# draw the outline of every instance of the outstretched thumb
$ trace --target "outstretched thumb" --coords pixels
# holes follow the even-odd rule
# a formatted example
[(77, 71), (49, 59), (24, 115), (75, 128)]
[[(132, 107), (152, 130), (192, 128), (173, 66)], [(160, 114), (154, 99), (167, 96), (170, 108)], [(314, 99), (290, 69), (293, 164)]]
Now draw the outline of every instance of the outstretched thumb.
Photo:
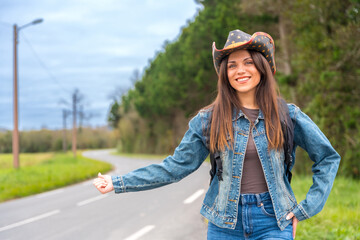
[(98, 174), (98, 178), (105, 179), (103, 175), (99, 172)]

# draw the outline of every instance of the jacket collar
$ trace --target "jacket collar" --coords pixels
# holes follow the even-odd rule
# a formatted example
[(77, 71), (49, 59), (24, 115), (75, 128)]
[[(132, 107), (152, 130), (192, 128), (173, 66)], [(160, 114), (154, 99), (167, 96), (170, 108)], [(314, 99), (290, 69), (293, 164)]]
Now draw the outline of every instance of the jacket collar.
[[(245, 114), (240, 109), (234, 108), (233, 107), (232, 120), (232, 121), (236, 121), (238, 119), (242, 117), (244, 117)], [(264, 119), (264, 116), (261, 109), (259, 109), (259, 114), (258, 119)]]

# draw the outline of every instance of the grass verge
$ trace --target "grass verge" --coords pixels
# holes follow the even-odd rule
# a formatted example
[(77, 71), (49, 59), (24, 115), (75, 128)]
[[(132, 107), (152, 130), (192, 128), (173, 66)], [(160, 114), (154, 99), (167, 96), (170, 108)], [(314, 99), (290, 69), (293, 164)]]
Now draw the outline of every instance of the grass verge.
[[(337, 177), (332, 190), (323, 210), (318, 214), (311, 218), (299, 223), (297, 229), (296, 239), (301, 240), (313, 239), (320, 240), (336, 240), (340, 239), (343, 240), (360, 239), (360, 182), (357, 180), (341, 177)], [(300, 201), (304, 199), (312, 182), (311, 176), (297, 176), (295, 175), (292, 181), (292, 187), (298, 201)]]
[(75, 183), (94, 177), (99, 172), (106, 172), (112, 169), (112, 165), (110, 164), (82, 157), (80, 152), (75, 159), (70, 151), (69, 153), (45, 153), (23, 154), (20, 155), (20, 169), (12, 169), (12, 154), (0, 154), (0, 202), (11, 199), (28, 196)]

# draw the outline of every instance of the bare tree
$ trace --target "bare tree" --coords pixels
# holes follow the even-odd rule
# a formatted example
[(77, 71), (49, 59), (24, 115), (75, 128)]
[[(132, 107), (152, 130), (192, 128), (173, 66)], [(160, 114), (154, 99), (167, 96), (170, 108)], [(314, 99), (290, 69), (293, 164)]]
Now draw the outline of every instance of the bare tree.
[(131, 86), (117, 86), (108, 96), (108, 98), (113, 100), (114, 102), (116, 101), (121, 102), (121, 98), (131, 89), (134, 88), (135, 84), (140, 80), (141, 80), (141, 74), (139, 70), (138, 69), (134, 69), (136, 70), (133, 70), (132, 74), (130, 77)]
[(141, 74), (139, 70), (138, 69), (134, 69), (136, 70), (133, 70), (132, 77), (131, 75), (130, 80), (133, 88), (134, 85), (135, 87), (136, 82), (138, 82), (141, 78)]

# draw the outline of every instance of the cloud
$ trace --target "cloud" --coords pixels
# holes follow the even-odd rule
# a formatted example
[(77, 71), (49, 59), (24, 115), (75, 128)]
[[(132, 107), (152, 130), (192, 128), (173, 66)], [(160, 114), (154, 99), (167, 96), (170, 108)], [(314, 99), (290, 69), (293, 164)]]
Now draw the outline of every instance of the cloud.
[(131, 85), (130, 78), (134, 69), (143, 69), (148, 63), (148, 59), (153, 58), (155, 52), (161, 49), (165, 40), (174, 40), (179, 33), (181, 27), (185, 25), (187, 20), (192, 18), (197, 11), (197, 7), (193, 0), (106, 0), (102, 1), (88, 0), (34, 0), (30, 1), (22, 0), (0, 0), (0, 21), (11, 24), (0, 24), (0, 108), (2, 112), (0, 119), (0, 127), (12, 128), (12, 61), (13, 37), (12, 24), (16, 23), (20, 26), (41, 17), (45, 21), (38, 25), (29, 27), (20, 31), (18, 50), (19, 69), (20, 119), (19, 124), (22, 129), (38, 128), (45, 124), (50, 128), (56, 128), (61, 127), (61, 107), (57, 106), (60, 98), (70, 99), (70, 95), (75, 88), (79, 88), (89, 103), (88, 110), (97, 112), (98, 117), (90, 120), (93, 125), (106, 125), (106, 117), (111, 101), (108, 96), (119, 86), (126, 88)]

